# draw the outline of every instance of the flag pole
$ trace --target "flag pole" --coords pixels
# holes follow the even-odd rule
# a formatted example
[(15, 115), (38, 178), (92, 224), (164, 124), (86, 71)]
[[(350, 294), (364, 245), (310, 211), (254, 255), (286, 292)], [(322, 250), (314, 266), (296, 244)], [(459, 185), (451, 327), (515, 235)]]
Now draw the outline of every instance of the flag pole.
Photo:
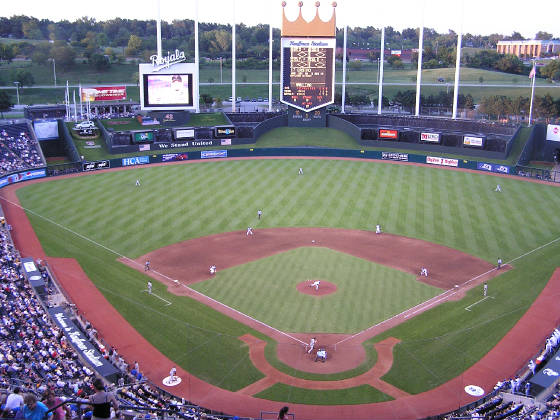
[(531, 126), (532, 122), (533, 104), (534, 97), (534, 93), (536, 74), (536, 70), (535, 66), (536, 64), (535, 60), (531, 60), (533, 61), (533, 66), (529, 76), (532, 80), (531, 96), (530, 105), (529, 117), (528, 126)]

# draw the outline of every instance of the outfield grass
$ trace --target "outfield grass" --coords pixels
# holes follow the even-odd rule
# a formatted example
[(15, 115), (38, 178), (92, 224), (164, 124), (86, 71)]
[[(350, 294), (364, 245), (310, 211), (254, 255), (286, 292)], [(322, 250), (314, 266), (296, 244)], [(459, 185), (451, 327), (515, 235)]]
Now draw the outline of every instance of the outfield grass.
[[(494, 263), (499, 255), (507, 262), (560, 237), (560, 190), (554, 186), (530, 183), (513, 178), (499, 178), (504, 193), (495, 193), (496, 178), (489, 175), (366, 161), (277, 160), (207, 162), (142, 168), (63, 179), (25, 186), (17, 192), (23, 206), (121, 254), (134, 258), (154, 249), (188, 239), (221, 232), (245, 229), (254, 219), (255, 203), (259, 203), (267, 214), (261, 227), (310, 226), (367, 229), (378, 220), (388, 232), (443, 244)], [(502, 274), (489, 282), (491, 301), (476, 306), (471, 313), (463, 309), (481, 298), (481, 290), (472, 290), (463, 301), (445, 303), (365, 343), (367, 362), (352, 371), (330, 375), (308, 374), (283, 365), (275, 357), (271, 340), (188, 298), (170, 295), (157, 283), (154, 291), (174, 303), (168, 308), (142, 293), (148, 277), (117, 262), (117, 255), (82, 239), (39, 217), (28, 212), (47, 255), (76, 258), (94, 283), (136, 329), (177, 364), (215, 385), (234, 390), (244, 387), (262, 376), (250, 363), (246, 346), (235, 338), (248, 332), (268, 341), (266, 356), (276, 367), (295, 376), (334, 380), (359, 374), (375, 362), (375, 353), (370, 344), (391, 335), (400, 339), (393, 368), (383, 379), (412, 393), (425, 391), (458, 375), (486, 354), (528, 308), (560, 262), (560, 246), (557, 242), (515, 261), (513, 270)], [(290, 401), (308, 403), (317, 396), (281, 386), (265, 391), (266, 398), (283, 399), (287, 394), (298, 397)], [(348, 391), (332, 391), (330, 401), (346, 398)], [(358, 398), (362, 402), (379, 398), (365, 391)], [(297, 167), (304, 167), (306, 175), (294, 182)], [(135, 188), (134, 181), (142, 179), (142, 188)]]
[[(316, 247), (303, 247), (220, 271), (210, 280), (194, 284), (193, 288), (206, 295), (282, 331), (305, 332), (356, 333), (433, 297), (439, 294), (442, 290), (417, 281), (414, 275), (400, 271), (326, 248)], [(336, 292), (319, 298), (298, 292), (296, 285), (311, 279), (327, 280), (337, 286)], [(251, 293), (239, 293), (242, 289)]]

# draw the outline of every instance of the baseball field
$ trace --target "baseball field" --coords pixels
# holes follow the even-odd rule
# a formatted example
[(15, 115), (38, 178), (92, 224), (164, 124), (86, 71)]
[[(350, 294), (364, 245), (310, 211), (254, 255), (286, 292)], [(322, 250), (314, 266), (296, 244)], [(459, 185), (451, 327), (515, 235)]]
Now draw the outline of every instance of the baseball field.
[[(560, 191), (556, 186), (472, 172), (369, 161), (304, 159), (262, 159), (196, 162), (118, 170), (24, 185), (16, 193), (48, 258), (74, 258), (97, 289), (145, 339), (171, 361), (194, 376), (217, 387), (256, 398), (300, 404), (345, 405), (377, 403), (431, 390), (460, 375), (487, 354), (522, 317), (560, 264)], [(326, 343), (340, 369), (306, 359), (304, 345), (313, 333)], [(392, 359), (381, 376), (383, 386), (358, 381), (386, 356), (383, 345), (391, 340)], [(254, 354), (251, 339), (262, 344), (262, 362), (294, 381), (268, 381)], [(328, 295), (314, 295), (307, 283), (318, 279), (333, 286)], [(404, 321), (369, 334), (386, 321), (410, 310)], [(412, 310), (447, 293), (454, 296), (418, 311)], [(489, 297), (482, 300), (481, 278), (488, 281)], [(417, 274), (422, 266), (430, 267), (430, 277), (422, 280)], [(492, 270), (499, 256), (507, 266), (502, 271)], [(150, 258), (153, 272), (143, 273), (143, 260)], [(120, 349), (129, 359), (134, 359), (134, 348)], [(219, 272), (213, 277), (205, 270), (213, 263)], [(378, 222), (385, 232), (379, 238), (373, 233)], [(153, 279), (153, 295), (146, 293), (146, 282)], [(5, 207), (16, 200), (3, 192)], [(254, 236), (245, 235), (249, 225), (254, 228)], [(257, 209), (263, 210), (263, 219), (257, 219)], [(499, 182), (503, 192), (493, 191)], [(346, 347), (332, 343), (352, 343)], [(456, 284), (462, 293), (453, 292)]]

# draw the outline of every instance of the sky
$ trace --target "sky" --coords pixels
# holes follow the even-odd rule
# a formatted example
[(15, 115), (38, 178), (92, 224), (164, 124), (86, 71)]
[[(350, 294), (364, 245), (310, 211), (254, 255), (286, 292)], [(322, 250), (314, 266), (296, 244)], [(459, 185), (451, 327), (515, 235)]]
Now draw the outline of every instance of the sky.
[[(409, 27), (420, 27), (424, 15), (424, 26), (435, 29), (440, 33), (447, 33), (450, 28), (458, 33), (463, 26), (463, 33), (486, 35), (494, 33), (509, 35), (516, 31), (528, 38), (533, 38), (538, 31), (545, 31), (560, 39), (560, 25), (558, 19), (560, 8), (558, 0), (540, 0), (533, 9), (531, 2), (516, 0), (403, 0), (394, 1), (364, 0), (337, 0), (337, 26), (363, 27), (372, 26), (378, 28), (384, 25), (400, 30)], [(132, 19), (156, 19), (157, 0), (103, 0), (87, 1), (65, 0), (46, 1), (40, 0), (3, 0), (0, 15), (7, 17), (20, 14), (57, 21), (63, 19), (74, 20), (84, 16), (105, 20), (117, 17)], [(252, 26), (261, 23), (281, 28), (282, 0), (199, 0), (199, 22), (231, 23), (235, 5), (235, 22)], [(176, 19), (195, 19), (195, 0), (161, 0), (161, 19), (168, 21)], [(315, 0), (303, 0), (303, 14), (308, 21), (315, 15)], [(332, 11), (332, 0), (322, 0), (319, 14), (325, 21), (330, 18)], [(298, 11), (297, 0), (287, 0), (286, 13), (291, 19), (296, 19)]]

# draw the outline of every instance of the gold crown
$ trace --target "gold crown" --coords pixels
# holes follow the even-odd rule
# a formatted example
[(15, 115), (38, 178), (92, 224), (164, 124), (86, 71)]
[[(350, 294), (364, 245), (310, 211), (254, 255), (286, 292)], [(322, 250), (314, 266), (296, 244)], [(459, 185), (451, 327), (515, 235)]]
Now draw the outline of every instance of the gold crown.
[(299, 10), (299, 14), (296, 20), (291, 21), (286, 18), (285, 12), (286, 0), (281, 3), (283, 8), (282, 31), (281, 35), (284, 37), (334, 37), (336, 34), (336, 16), (335, 9), (337, 5), (336, 2), (332, 2), (333, 9), (333, 13), (330, 20), (325, 22), (319, 16), (319, 11), (320, 1), (315, 1), (316, 11), (314, 19), (308, 23), (303, 17), (301, 8), (303, 5), (303, 1), (298, 1)]

